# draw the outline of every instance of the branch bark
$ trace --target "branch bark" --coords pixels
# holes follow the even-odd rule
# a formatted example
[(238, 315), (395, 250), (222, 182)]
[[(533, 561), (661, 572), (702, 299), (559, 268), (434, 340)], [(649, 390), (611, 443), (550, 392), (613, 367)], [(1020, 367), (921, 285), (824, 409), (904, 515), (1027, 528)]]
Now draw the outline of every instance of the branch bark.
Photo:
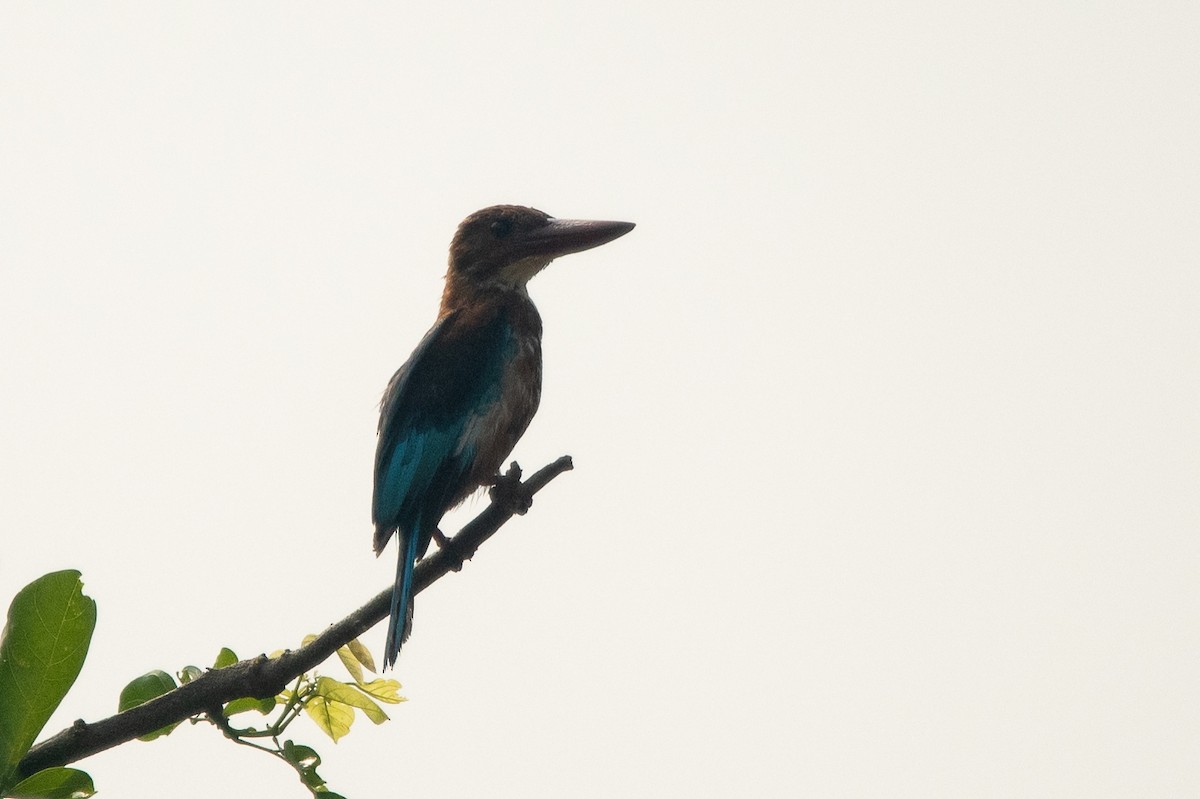
[[(298, 676), (318, 666), (342, 646), (371, 628), (388, 615), (391, 591), (390, 586), (361, 607), (333, 625), (306, 646), (271, 660), (263, 655), (220, 669), (212, 670), (170, 692), (134, 708), (90, 724), (78, 719), (73, 725), (31, 748), (17, 768), (26, 777), (44, 768), (68, 764), (243, 697), (266, 698), (279, 694)], [(563, 456), (520, 483), (521, 469), (514, 462), (503, 480), (492, 490), (490, 504), (450, 540), (450, 544), (418, 562), (414, 574), (414, 593), (419, 593), (446, 574), (460, 569), (464, 560), (470, 559), (481, 545), (501, 528), (514, 514), (524, 513), (530, 497), (560, 474), (573, 468), (570, 456)]]

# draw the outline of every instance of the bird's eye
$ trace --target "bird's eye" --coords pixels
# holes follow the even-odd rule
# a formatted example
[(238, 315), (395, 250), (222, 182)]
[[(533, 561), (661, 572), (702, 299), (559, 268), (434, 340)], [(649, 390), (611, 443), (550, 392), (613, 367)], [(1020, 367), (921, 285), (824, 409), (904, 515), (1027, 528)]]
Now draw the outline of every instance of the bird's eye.
[(502, 218), (491, 223), (490, 229), (495, 237), (501, 239), (507, 238), (511, 234), (513, 227), (513, 223), (510, 219)]

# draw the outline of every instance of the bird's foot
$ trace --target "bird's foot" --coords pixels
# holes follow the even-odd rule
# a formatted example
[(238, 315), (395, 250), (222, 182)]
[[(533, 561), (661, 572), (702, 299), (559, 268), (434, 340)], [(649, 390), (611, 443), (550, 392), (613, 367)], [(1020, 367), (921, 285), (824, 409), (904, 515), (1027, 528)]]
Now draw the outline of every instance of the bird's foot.
[(439, 550), (446, 550), (451, 562), (449, 567), (451, 571), (458, 572), (462, 570), (464, 563), (464, 559), (452, 539), (446, 536), (439, 528), (435, 528), (432, 536), (433, 540), (437, 543)]
[(533, 500), (533, 493), (521, 482), (522, 472), (518, 464), (514, 460), (506, 473), (495, 477), (492, 486), (489, 490), (489, 496), (494, 502), (506, 505), (515, 515), (523, 515), (531, 508)]

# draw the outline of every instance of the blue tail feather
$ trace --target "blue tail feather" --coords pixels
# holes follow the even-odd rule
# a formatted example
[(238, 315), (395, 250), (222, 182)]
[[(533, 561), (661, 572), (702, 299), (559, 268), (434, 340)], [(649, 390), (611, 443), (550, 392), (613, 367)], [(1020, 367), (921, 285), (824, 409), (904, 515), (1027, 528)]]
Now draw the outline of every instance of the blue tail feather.
[(408, 637), (410, 631), (411, 617), (409, 610), (412, 599), (413, 572), (417, 554), (418, 530), (405, 531), (398, 535), (399, 549), (396, 580), (392, 592), (389, 623), (385, 647), (384, 668), (395, 665), (402, 644)]

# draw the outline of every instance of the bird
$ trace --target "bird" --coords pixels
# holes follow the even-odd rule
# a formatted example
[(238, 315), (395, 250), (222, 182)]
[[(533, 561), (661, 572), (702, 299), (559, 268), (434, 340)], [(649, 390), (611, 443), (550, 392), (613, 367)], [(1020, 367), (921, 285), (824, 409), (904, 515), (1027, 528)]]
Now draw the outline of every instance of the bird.
[(636, 226), (629, 222), (559, 219), (531, 207), (499, 204), (476, 212), (463, 219), (452, 239), (441, 302), (436, 321), (388, 383), (380, 403), (372, 508), (375, 554), (380, 555), (394, 534), (398, 541), (398, 565), (391, 596), (389, 624), (385, 644), (384, 668), (394, 665), (411, 630), (414, 568), (435, 537), (444, 542), (439, 526), (442, 515), (482, 486), (497, 484), (499, 469), (531, 422), (540, 402), (542, 371), (541, 346), (542, 320), (527, 291), (527, 283), (557, 257), (600, 246), (628, 233)]

